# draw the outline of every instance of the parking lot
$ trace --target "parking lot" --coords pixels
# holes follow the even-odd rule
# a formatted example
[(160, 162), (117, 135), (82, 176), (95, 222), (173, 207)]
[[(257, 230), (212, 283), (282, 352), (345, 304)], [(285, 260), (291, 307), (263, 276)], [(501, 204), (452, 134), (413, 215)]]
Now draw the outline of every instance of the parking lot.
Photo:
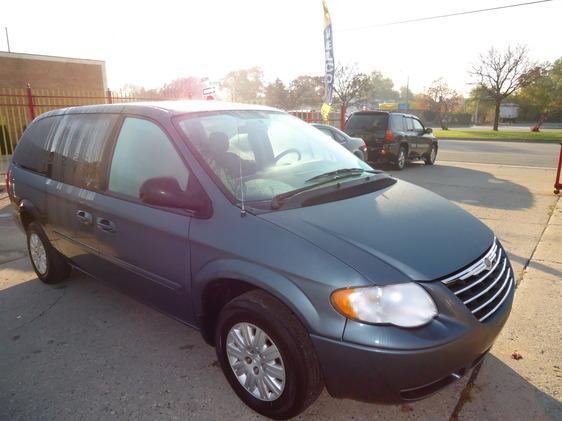
[[(24, 237), (11, 222), (6, 194), (0, 192), (0, 420), (71, 419), (178, 419), (260, 419), (239, 401), (222, 375), (213, 349), (205, 344), (197, 332), (113, 290), (102, 283), (77, 273), (61, 285), (47, 286), (37, 280), (26, 256)], [(533, 420), (562, 419), (562, 363), (560, 355), (562, 317), (559, 308), (562, 303), (562, 202), (551, 193), (559, 144), (536, 145), (501, 142), (484, 143), (447, 141), (442, 143), (436, 166), (413, 164), (394, 175), (433, 191), (453, 201), (486, 223), (498, 236), (508, 251), (517, 276), (518, 287), (511, 317), (483, 365), (456, 383), (423, 401), (395, 406), (383, 406), (330, 398), (326, 392), (302, 415), (302, 419), (394, 419)]]

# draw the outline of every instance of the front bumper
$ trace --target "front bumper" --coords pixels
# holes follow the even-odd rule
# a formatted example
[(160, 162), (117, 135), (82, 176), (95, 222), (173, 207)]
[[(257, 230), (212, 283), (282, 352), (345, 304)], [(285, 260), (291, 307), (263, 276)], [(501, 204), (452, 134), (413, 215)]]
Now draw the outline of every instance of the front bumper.
[[(480, 362), (490, 348), (508, 318), (513, 300), (513, 290), (498, 311), (485, 323), (480, 323), (471, 315), (464, 314), (466, 319), (441, 315), (428, 325), (417, 329), (402, 329), (389, 326), (374, 326), (348, 321), (341, 341), (310, 335), (314, 344), (322, 366), (326, 388), (333, 397), (380, 403), (396, 403), (425, 398), (459, 378)], [(397, 344), (396, 348), (389, 347), (393, 343)]]

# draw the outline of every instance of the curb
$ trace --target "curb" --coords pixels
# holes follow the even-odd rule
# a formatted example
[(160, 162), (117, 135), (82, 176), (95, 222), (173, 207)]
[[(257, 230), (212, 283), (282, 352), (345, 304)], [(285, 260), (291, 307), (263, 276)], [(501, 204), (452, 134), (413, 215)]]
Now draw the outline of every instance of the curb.
[(490, 139), (474, 138), (470, 138), (438, 137), (438, 140), (443, 140), (466, 141), (499, 142), (524, 143), (531, 143), (552, 144), (556, 144), (561, 143), (556, 139), (549, 140), (543, 139), (526, 139), (506, 138)]

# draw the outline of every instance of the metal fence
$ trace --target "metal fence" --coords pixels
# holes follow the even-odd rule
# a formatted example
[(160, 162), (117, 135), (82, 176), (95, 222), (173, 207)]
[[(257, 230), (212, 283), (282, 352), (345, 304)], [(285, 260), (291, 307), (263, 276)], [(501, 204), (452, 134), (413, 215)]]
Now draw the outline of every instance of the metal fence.
[(76, 90), (32, 88), (29, 84), (26, 88), (0, 88), (0, 155), (10, 155), (28, 124), (37, 116), (45, 112), (55, 109), (73, 106), (147, 101), (179, 99), (155, 95), (141, 97), (127, 93), (98, 90)]

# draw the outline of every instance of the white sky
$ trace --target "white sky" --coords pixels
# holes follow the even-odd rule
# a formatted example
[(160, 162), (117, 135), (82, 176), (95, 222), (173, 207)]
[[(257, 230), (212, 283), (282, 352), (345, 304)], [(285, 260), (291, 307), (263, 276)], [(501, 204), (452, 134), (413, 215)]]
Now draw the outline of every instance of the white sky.
[[(266, 81), (279, 77), (286, 82), (300, 74), (323, 74), (323, 21), (321, 0), (205, 0), (161, 1), (101, 0), (95, 1), (61, 0), (38, 1), (4, 0), (0, 12), (0, 25), (9, 27), (11, 51), (106, 60), (108, 85), (114, 89), (130, 83), (152, 88), (179, 77), (204, 75), (217, 80), (230, 70), (257, 65), (264, 69)], [(473, 0), (469, 1), (423, 0), (382, 1), (364, 0), (328, 0), (334, 29), (334, 51), (336, 60), (348, 63), (357, 62), (361, 71), (379, 70), (394, 80), (396, 88), (405, 84), (409, 75), (411, 89), (418, 93), (433, 80), (443, 76), (451, 86), (463, 93), (470, 91), (468, 69), (480, 52), (484, 52), (492, 45), (499, 47), (519, 43), (527, 45), (533, 58), (540, 61), (551, 61), (562, 56), (562, 0), (486, 13), (356, 31), (341, 31), (345, 29), (420, 17), (517, 3), (525, 0)], [(0, 50), (7, 50), (2, 28), (0, 35)]]

